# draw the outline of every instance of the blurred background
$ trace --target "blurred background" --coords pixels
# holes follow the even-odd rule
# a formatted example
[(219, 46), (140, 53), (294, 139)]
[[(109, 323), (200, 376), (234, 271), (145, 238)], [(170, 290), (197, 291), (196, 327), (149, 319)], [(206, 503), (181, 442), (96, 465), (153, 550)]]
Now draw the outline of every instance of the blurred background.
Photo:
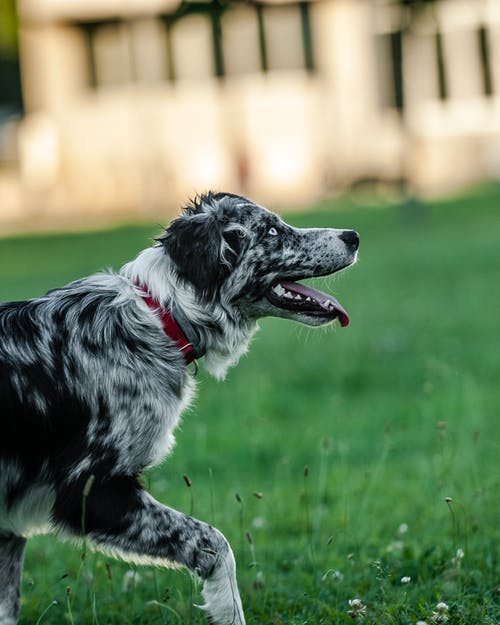
[(14, 225), (71, 224), (167, 214), (195, 193), (214, 187), (249, 195), (261, 203), (277, 207), (305, 206), (318, 199), (361, 187), (391, 189), (410, 197), (442, 194), (477, 181), (500, 178), (500, 2), (496, 0), (333, 0), (251, 2), (220, 0), (0, 0), (0, 226), (5, 230)]

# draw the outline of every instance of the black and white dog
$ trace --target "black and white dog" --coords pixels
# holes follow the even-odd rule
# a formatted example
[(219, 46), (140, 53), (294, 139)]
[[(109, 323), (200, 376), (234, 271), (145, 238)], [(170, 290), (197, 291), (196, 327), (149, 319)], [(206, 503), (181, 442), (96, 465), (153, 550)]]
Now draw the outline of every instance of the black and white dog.
[(204, 608), (211, 622), (218, 625), (245, 624), (236, 580), (234, 556), (226, 539), (216, 528), (161, 504), (145, 491), (138, 478), (144, 469), (160, 462), (174, 446), (174, 431), (181, 414), (193, 397), (194, 383), (187, 363), (203, 356), (207, 370), (219, 379), (245, 352), (262, 316), (290, 318), (315, 327), (337, 319), (346, 326), (349, 317), (336, 299), (295, 281), (336, 272), (355, 262), (359, 237), (353, 230), (299, 229), (287, 225), (276, 215), (241, 196), (212, 192), (194, 201), (157, 240), (117, 274), (101, 273), (84, 278), (36, 299), (0, 304), (0, 625), (15, 625), (19, 611), (20, 581), (26, 538), (33, 534), (53, 531), (64, 537), (86, 538), (90, 544), (120, 557), (142, 563), (184, 566), (203, 579)]

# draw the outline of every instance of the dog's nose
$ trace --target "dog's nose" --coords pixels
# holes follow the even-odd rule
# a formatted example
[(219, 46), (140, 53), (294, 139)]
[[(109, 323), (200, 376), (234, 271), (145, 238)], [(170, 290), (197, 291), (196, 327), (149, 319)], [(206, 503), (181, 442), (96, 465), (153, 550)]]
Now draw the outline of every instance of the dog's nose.
[(351, 248), (352, 251), (356, 251), (359, 246), (359, 235), (356, 231), (352, 230), (344, 230), (338, 237), (345, 243), (347, 247)]

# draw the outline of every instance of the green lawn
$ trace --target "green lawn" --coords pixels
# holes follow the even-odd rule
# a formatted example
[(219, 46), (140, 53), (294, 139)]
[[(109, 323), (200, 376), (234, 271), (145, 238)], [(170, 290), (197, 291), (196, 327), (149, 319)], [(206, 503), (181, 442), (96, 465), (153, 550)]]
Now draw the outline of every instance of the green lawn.
[[(361, 233), (360, 263), (338, 277), (319, 282), (333, 291), (351, 314), (350, 327), (313, 331), (287, 321), (265, 319), (247, 357), (219, 384), (200, 371), (197, 403), (185, 416), (173, 457), (144, 477), (154, 495), (164, 502), (216, 524), (232, 543), (238, 563), (240, 587), (249, 625), (315, 625), (353, 622), (348, 601), (359, 597), (367, 607), (354, 621), (381, 624), (413, 624), (417, 621), (440, 622), (431, 615), (438, 601), (448, 603), (450, 623), (463, 625), (496, 624), (500, 621), (499, 531), (500, 339), (500, 186), (488, 186), (461, 197), (405, 211), (395, 206), (371, 207), (347, 200), (288, 218), (297, 225), (353, 227)], [(202, 615), (191, 605), (201, 600), (187, 573), (136, 567), (96, 554), (86, 554), (49, 536), (33, 539), (28, 546), (23, 587), (21, 624), (148, 625), (203, 623)], [(0, 240), (0, 300), (39, 295), (49, 288), (98, 269), (118, 266), (143, 248), (156, 232), (155, 226), (131, 226), (103, 232)], [(193, 485), (188, 489), (182, 475), (189, 475)]]

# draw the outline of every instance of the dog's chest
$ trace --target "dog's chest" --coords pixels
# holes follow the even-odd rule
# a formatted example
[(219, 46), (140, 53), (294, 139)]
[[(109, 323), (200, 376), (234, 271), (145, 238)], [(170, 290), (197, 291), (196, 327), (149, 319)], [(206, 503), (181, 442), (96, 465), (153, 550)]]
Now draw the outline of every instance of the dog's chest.
[(117, 468), (128, 473), (141, 471), (162, 461), (172, 448), (175, 442), (174, 432), (184, 411), (193, 399), (195, 384), (191, 376), (186, 373), (181, 384), (174, 389), (168, 378), (143, 380), (143, 385), (135, 381), (133, 393), (118, 392), (115, 387), (108, 397), (108, 420), (103, 423), (102, 415), (97, 414), (90, 425), (88, 438), (92, 457), (95, 450), (110, 450), (116, 458)]
[(183, 387), (181, 397), (173, 400), (168, 407), (163, 406), (157, 414), (155, 424), (144, 422), (144, 437), (149, 441), (149, 445), (144, 456), (145, 466), (153, 466), (161, 462), (168, 454), (172, 449), (175, 443), (175, 439), (174, 432), (181, 418), (183, 412), (190, 404), (193, 398), (195, 390), (195, 384), (191, 377), (188, 377)]

